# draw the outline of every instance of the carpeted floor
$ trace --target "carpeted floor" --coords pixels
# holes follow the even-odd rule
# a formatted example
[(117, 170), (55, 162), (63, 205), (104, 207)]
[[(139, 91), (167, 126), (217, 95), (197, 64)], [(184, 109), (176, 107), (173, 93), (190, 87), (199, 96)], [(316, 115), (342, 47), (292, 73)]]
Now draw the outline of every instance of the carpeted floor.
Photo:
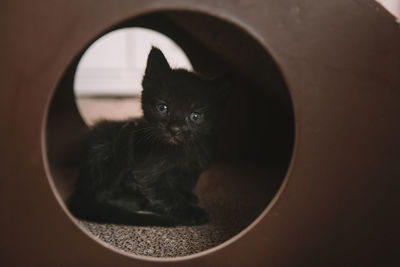
[(116, 248), (122, 249), (123, 251), (132, 253), (138, 255), (157, 257), (175, 257), (188, 255), (199, 252), (218, 245), (229, 238), (234, 234), (227, 231), (221, 231), (214, 224), (209, 224), (204, 226), (164, 228), (160, 227), (139, 227), (99, 224), (87, 222), (81, 222), (85, 228), (86, 228), (95, 236)]

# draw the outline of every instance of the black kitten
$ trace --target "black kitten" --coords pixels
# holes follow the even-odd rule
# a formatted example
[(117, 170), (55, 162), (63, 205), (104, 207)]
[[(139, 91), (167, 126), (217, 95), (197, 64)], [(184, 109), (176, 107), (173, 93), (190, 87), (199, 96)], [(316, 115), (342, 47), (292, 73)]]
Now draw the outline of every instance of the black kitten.
[[(198, 200), (193, 191), (199, 176), (212, 162), (216, 140), (216, 124), (225, 102), (228, 89), (224, 80), (207, 80), (183, 69), (171, 69), (162, 52), (153, 47), (148, 57), (147, 66), (143, 80), (142, 102), (143, 118), (124, 121), (102, 121), (92, 128), (86, 141), (76, 191), (68, 201), (69, 208), (74, 215), (80, 218), (94, 221), (138, 225), (198, 225), (208, 222), (208, 214), (198, 206)], [(150, 211), (154, 215), (139, 213), (138, 211)]]

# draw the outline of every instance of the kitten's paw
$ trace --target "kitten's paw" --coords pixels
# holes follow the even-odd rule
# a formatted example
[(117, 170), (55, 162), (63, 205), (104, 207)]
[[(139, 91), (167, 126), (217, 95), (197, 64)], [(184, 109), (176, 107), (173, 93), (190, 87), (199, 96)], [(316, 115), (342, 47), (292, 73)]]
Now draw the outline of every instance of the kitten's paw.
[(188, 206), (180, 212), (179, 216), (177, 219), (177, 223), (181, 225), (189, 225), (187, 226), (196, 225), (201, 225), (205, 224), (209, 222), (209, 216), (207, 212), (201, 208), (197, 206)]
[(187, 203), (189, 203), (191, 205), (198, 205), (198, 203), (199, 201), (197, 196), (191, 193), (189, 194), (187, 194), (186, 197)]

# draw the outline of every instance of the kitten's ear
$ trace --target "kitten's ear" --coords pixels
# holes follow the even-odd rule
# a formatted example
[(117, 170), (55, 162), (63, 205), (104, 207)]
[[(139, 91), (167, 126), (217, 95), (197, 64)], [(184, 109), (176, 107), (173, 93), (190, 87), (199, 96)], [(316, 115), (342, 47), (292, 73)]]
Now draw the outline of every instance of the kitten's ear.
[(147, 64), (145, 72), (145, 76), (154, 76), (156, 77), (164, 74), (170, 71), (171, 69), (169, 64), (161, 50), (155, 47), (152, 47), (147, 60)]

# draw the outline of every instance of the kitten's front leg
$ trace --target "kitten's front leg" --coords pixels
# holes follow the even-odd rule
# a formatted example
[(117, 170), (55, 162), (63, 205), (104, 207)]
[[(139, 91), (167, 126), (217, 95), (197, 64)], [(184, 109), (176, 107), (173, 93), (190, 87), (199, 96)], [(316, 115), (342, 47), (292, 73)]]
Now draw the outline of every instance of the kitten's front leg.
[(197, 197), (193, 193), (182, 191), (164, 183), (151, 187), (151, 190), (146, 193), (149, 206), (149, 209), (162, 215), (179, 225), (201, 225), (206, 223), (210, 220), (207, 212), (197, 205)]
[(198, 205), (199, 199), (198, 201), (198, 197), (192, 192), (189, 192), (185, 190), (181, 189), (183, 190), (180, 190), (180, 194), (181, 193), (183, 198), (185, 198), (186, 202), (191, 204), (194, 205)]
[(177, 223), (177, 224), (190, 225), (201, 225), (209, 222), (209, 216), (207, 212), (203, 209), (200, 207), (196, 205), (185, 205), (176, 210), (175, 209), (174, 218)]

